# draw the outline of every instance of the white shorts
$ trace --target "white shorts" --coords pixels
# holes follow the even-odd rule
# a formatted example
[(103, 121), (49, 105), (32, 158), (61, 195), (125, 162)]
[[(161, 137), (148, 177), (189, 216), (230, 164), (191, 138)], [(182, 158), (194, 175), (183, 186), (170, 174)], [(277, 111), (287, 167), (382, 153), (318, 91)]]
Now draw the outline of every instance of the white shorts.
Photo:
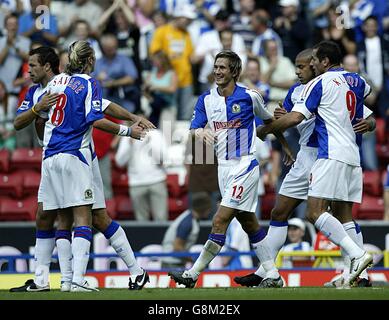
[(227, 160), (226, 163), (219, 163), (218, 168), (218, 177), (219, 187), (222, 197), (221, 205), (242, 211), (251, 212), (255, 212), (258, 201), (258, 190), (259, 166), (257, 161), (254, 156), (250, 155), (248, 156), (244, 156), (239, 160)]
[(93, 179), (91, 153), (89, 149), (79, 149), (86, 162), (81, 161), (78, 157), (72, 154), (64, 153), (57, 154), (43, 160), (41, 181), (39, 195), (41, 202), (43, 202), (43, 210), (52, 210), (84, 205), (90, 205), (94, 203), (95, 199), (93, 187)]
[(99, 167), (99, 165), (97, 157), (95, 157), (92, 162), (93, 181), (93, 185), (95, 202), (92, 207), (92, 210), (97, 209), (106, 208), (105, 198), (104, 191), (103, 183)]
[(279, 190), (279, 194), (292, 198), (304, 200), (307, 200), (308, 196), (309, 182), (311, 170), (317, 158), (318, 149), (306, 146), (302, 146), (300, 150), (297, 155), (296, 160), (292, 167), (288, 173), (285, 177)]
[(308, 196), (312, 197), (328, 199), (328, 200), (343, 201), (361, 203), (362, 197), (363, 182), (362, 173), (362, 168), (358, 166), (354, 166), (332, 159), (318, 159), (312, 167), (310, 184), (309, 189)]

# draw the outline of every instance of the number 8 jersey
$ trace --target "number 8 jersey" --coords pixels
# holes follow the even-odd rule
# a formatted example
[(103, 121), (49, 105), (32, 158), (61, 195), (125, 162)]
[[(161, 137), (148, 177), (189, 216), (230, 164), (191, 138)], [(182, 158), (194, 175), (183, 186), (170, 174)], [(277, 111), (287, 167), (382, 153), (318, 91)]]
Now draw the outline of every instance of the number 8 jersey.
[(97, 80), (85, 74), (77, 74), (70, 76), (63, 73), (54, 77), (49, 83), (47, 87), (47, 92), (54, 93), (58, 93), (59, 97), (56, 104), (49, 109), (48, 120), (46, 123), (44, 134), (44, 159), (59, 153), (69, 153), (80, 157), (79, 149), (88, 148), (92, 141), (92, 125), (94, 121), (103, 118), (102, 107), (102, 91)]
[(307, 84), (291, 111), (301, 112), (308, 120), (314, 112), (316, 116), (315, 127), (318, 137), (318, 159), (332, 159), (340, 161), (353, 166), (360, 166), (360, 155), (357, 143), (357, 138), (352, 127), (356, 120), (368, 117), (364, 113), (364, 99), (370, 92), (370, 87), (362, 77), (355, 73), (348, 72), (341, 68), (333, 68), (312, 80)]

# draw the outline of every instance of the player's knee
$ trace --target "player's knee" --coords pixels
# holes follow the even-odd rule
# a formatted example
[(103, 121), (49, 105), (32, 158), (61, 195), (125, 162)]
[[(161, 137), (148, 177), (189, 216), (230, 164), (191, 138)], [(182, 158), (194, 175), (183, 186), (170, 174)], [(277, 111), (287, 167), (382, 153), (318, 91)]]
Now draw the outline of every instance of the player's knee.
[(40, 205), (38, 208), (36, 215), (36, 226), (38, 230), (48, 230), (53, 229), (56, 216), (53, 212), (43, 211), (43, 210)]
[(271, 220), (276, 221), (287, 221), (289, 213), (281, 208), (276, 207), (272, 209), (271, 214)]
[(98, 209), (92, 211), (92, 224), (95, 229), (101, 232), (104, 232), (112, 222), (112, 219), (107, 215), (106, 210)]

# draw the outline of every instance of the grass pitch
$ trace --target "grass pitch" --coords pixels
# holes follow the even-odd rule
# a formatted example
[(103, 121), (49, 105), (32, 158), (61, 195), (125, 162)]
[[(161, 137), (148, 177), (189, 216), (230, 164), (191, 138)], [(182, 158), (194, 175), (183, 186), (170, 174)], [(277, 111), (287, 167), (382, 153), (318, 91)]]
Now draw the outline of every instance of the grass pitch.
[(337, 289), (318, 287), (288, 287), (276, 289), (240, 288), (198, 288), (192, 289), (176, 288), (147, 288), (140, 291), (130, 291), (126, 289), (103, 289), (99, 292), (83, 293), (64, 293), (57, 290), (53, 290), (49, 292), (37, 292), (13, 293), (2, 290), (0, 292), (0, 301), (3, 300), (204, 300), (308, 300), (389, 300), (389, 286), (384, 287), (363, 288), (341, 289)]

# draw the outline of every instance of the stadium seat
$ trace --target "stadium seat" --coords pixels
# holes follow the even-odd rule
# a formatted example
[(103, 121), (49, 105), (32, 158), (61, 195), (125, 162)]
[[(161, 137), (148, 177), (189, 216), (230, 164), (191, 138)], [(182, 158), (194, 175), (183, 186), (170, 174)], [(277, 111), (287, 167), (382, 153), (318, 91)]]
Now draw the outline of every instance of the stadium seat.
[(0, 174), (0, 195), (10, 195), (17, 198), (21, 198), (23, 195), (23, 172), (14, 172), (16, 173), (4, 174)]
[(380, 196), (382, 193), (382, 186), (380, 178), (380, 173), (377, 169), (377, 171), (364, 171), (363, 174), (363, 190), (364, 194), (366, 194), (376, 196)]
[(183, 212), (188, 209), (188, 197), (186, 194), (185, 196), (178, 198), (170, 198), (169, 196), (168, 202), (169, 220), (173, 220)]
[(7, 172), (9, 171), (10, 157), (10, 152), (6, 149), (1, 149), (0, 152), (0, 172)]
[(0, 221), (30, 221), (35, 220), (35, 218), (37, 207), (37, 200), (36, 196), (32, 196), (21, 200), (17, 200), (9, 198), (2, 198), (0, 202)]
[(364, 194), (363, 197), (362, 202), (357, 213), (357, 219), (379, 219), (379, 220), (383, 219), (384, 211), (384, 202), (382, 198), (380, 197), (375, 197), (367, 195)]
[(382, 118), (377, 118), (376, 121), (376, 140), (377, 144), (381, 145), (386, 144), (387, 138), (386, 140), (385, 124), (385, 120)]
[(179, 184), (179, 176), (175, 174), (170, 174), (168, 175), (167, 176), (167, 185), (169, 197), (173, 198), (177, 198), (181, 195), (182, 189), (181, 191), (181, 187)]
[(11, 161), (10, 165), (12, 170), (25, 169), (30, 170), (28, 169), (36, 170), (40, 171), (41, 167), (42, 159), (42, 148), (35, 148), (31, 149), (27, 148), (20, 148), (15, 150), (14, 150), (11, 156)]
[(271, 211), (274, 207), (276, 198), (276, 194), (274, 189), (267, 186), (265, 186), (265, 193), (261, 198), (261, 211), (260, 220), (270, 220), (271, 215)]
[(108, 215), (114, 220), (117, 219), (116, 203), (115, 199), (106, 199), (106, 207)]
[(32, 195), (36, 196), (37, 195), (40, 183), (41, 175), (39, 172), (33, 171), (25, 171), (23, 175), (23, 194), (26, 195)]
[(386, 166), (389, 162), (389, 144), (378, 144), (377, 142), (376, 147), (376, 152), (379, 162), (381, 170), (382, 169), (386, 169)]
[(128, 176), (126, 172), (122, 173), (122, 172), (116, 170), (112, 170), (112, 187), (114, 195), (124, 195), (128, 196), (129, 193)]
[(131, 203), (131, 199), (127, 196), (120, 195), (115, 197), (117, 219), (120, 220), (133, 220), (134, 216), (132, 207)]

